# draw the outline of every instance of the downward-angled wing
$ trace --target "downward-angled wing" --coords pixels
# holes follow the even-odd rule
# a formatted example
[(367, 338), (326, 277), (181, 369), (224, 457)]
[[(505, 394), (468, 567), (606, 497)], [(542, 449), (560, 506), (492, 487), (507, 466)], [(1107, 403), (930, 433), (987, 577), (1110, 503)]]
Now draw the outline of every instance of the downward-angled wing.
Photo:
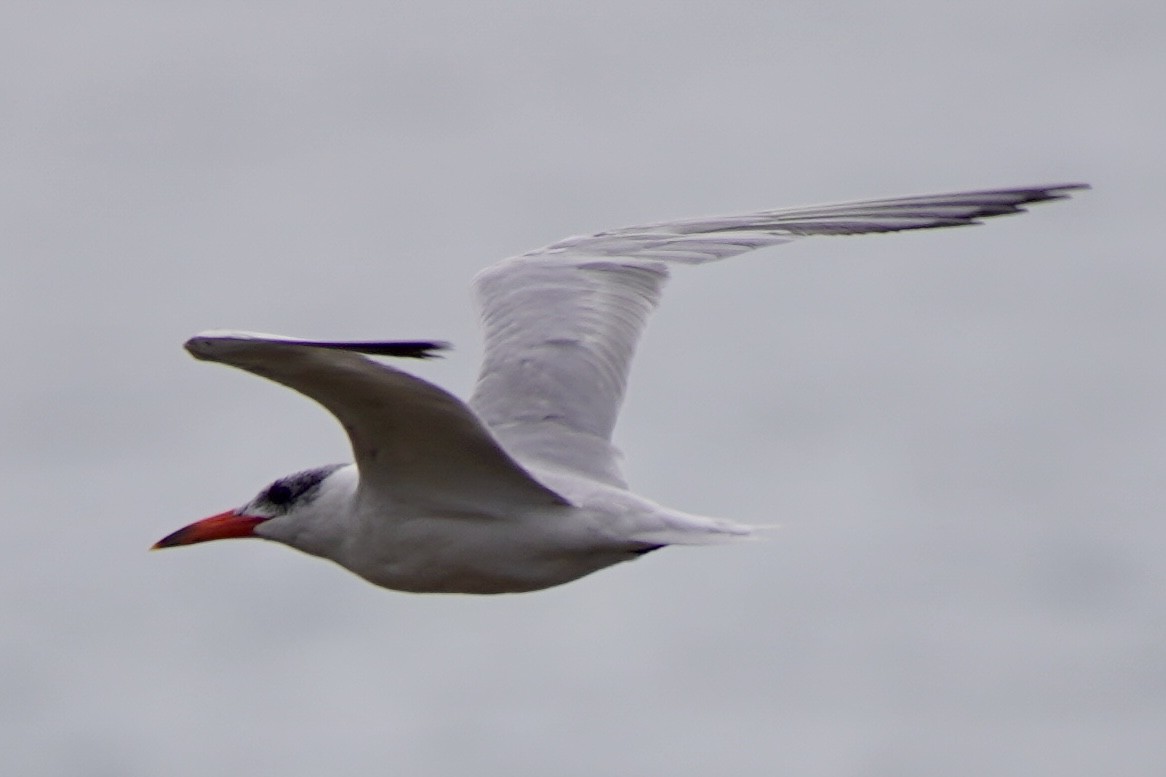
[(209, 332), (190, 339), (185, 346), (196, 358), (224, 363), (283, 384), (317, 401), (335, 415), (349, 435), (364, 489), (371, 489), (396, 502), (450, 510), (497, 511), (500, 516), (515, 506), (563, 505), (567, 501), (535, 480), (501, 448), (464, 403), (431, 383), (366, 358), (355, 351), (426, 357), (437, 343), (321, 343), (245, 333)]
[(341, 350), (372, 355), (422, 359), (437, 358), (440, 351), (450, 349), (451, 345), (444, 341), (419, 340), (403, 341), (325, 341), (296, 338), (266, 333), (248, 332), (228, 330), (211, 330), (200, 333), (193, 339), (202, 340), (216, 339), (221, 340), (278, 343), (293, 345), (300, 345), (333, 350)]
[(700, 264), (810, 235), (858, 234), (969, 225), (983, 218), (1020, 212), (1026, 204), (1064, 198), (1083, 183), (869, 201), (654, 224), (570, 238), (491, 266), (477, 277), (475, 287), (485, 331), (486, 356), (470, 404), (511, 453), (527, 464), (561, 469), (615, 485), (624, 485), (611, 436), (625, 389), (629, 366), (639, 336), (669, 274), (665, 263)]

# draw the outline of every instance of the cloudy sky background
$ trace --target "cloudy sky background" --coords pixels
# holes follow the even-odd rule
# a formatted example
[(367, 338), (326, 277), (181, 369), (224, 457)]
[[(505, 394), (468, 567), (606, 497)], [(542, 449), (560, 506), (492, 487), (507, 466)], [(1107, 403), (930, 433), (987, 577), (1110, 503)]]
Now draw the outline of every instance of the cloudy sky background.
[[(1166, 204), (1165, 10), (1153, 2), (720, 2), (7, 3), (0, 13), (0, 315), (3, 562), (0, 566), (0, 766), (7, 775), (391, 774), (414, 775), (1153, 775), (1166, 759), (1166, 527), (1161, 516), (1166, 437), (1166, 272), (1159, 229)], [(638, 222), (857, 198), (1082, 180), (1095, 191), (974, 229), (803, 242), (677, 273), (643, 341), (618, 437), (637, 490), (685, 510), (785, 526), (773, 541), (743, 547), (671, 549), (549, 592), (494, 598), (413, 596), (378, 590), (326, 563), (262, 542), (221, 543), (151, 555), (148, 544), (188, 521), (242, 503), (276, 475), (349, 457), (340, 428), (309, 401), (250, 376), (190, 360), (179, 346), (194, 331), (221, 326), (327, 338), (432, 337), (454, 340), (459, 350), (416, 371), (466, 396), (481, 352), (468, 281), (485, 263), (568, 235)]]

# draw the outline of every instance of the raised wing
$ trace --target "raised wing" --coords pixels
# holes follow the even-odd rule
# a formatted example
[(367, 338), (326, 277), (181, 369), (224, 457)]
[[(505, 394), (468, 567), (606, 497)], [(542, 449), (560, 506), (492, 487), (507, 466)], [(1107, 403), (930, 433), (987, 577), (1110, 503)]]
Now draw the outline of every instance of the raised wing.
[(463, 402), (431, 383), (369, 359), (354, 351), (426, 357), (439, 343), (322, 343), (246, 333), (208, 332), (190, 339), (185, 347), (196, 358), (228, 364), (285, 385), (317, 401), (337, 417), (348, 434), (360, 473), (362, 489), (370, 489), (396, 502), (450, 510), (497, 511), (501, 518), (514, 506), (566, 505), (567, 501), (535, 480), (498, 445), (494, 438)]
[(653, 224), (573, 237), (493, 265), (477, 276), (475, 288), (485, 332), (486, 355), (470, 405), (508, 449), (525, 464), (563, 470), (614, 485), (625, 485), (611, 436), (624, 394), (629, 367), (638, 338), (669, 274), (665, 263), (701, 264), (810, 235), (844, 235), (970, 225), (988, 217), (1022, 212), (1026, 204), (1061, 199), (1085, 184), (1067, 184), (878, 200)]

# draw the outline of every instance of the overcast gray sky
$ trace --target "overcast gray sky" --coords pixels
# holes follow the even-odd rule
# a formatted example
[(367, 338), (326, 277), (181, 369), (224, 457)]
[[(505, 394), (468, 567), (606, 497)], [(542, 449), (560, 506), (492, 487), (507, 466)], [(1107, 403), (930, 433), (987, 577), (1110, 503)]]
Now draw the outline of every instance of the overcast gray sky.
[[(25, 775), (394, 774), (595, 775), (1157, 775), (1166, 759), (1166, 528), (1162, 523), (1166, 382), (1161, 231), (1166, 175), (1166, 10), (1148, 2), (591, 2), (419, 3), (8, 2), (0, 13), (0, 282), (3, 562), (0, 566), (0, 772)], [(232, 327), (316, 337), (434, 337), (455, 341), (458, 351), (417, 371), (465, 396), (481, 353), (467, 284), (485, 263), (568, 235), (639, 222), (854, 198), (1080, 180), (1096, 190), (976, 229), (809, 241), (677, 273), (643, 341), (618, 436), (636, 489), (670, 506), (784, 527), (772, 541), (741, 547), (671, 549), (552, 591), (499, 598), (416, 596), (378, 590), (331, 565), (264, 542), (235, 542), (150, 554), (148, 544), (188, 521), (240, 504), (276, 475), (349, 457), (340, 428), (312, 403), (258, 378), (190, 360), (179, 345), (202, 328)]]

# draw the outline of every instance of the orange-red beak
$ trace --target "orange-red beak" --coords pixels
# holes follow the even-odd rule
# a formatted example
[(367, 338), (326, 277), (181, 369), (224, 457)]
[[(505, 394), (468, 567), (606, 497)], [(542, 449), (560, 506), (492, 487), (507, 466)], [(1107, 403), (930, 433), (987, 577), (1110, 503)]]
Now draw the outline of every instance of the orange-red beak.
[(182, 528), (168, 535), (153, 545), (152, 550), (222, 539), (249, 537), (254, 536), (254, 527), (268, 519), (261, 517), (243, 515), (233, 511), (228, 511), (203, 519)]

